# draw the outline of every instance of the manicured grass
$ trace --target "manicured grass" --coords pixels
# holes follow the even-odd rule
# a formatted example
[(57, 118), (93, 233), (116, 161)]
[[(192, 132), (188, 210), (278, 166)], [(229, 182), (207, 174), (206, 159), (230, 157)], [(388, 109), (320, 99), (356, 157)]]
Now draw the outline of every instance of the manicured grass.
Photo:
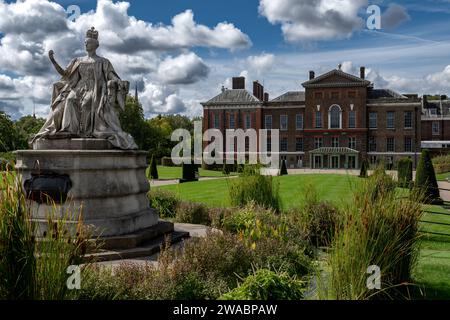
[[(287, 175), (289, 176), (274, 177), (275, 181), (279, 183), (281, 200), (285, 210), (301, 205), (305, 189), (314, 186), (318, 192), (321, 199), (330, 201), (340, 206), (351, 199), (349, 196), (352, 190), (360, 183), (361, 179), (355, 176), (335, 175)], [(229, 206), (228, 187), (231, 178), (225, 179), (195, 182), (175, 185), (163, 186), (159, 188), (177, 193), (183, 200), (203, 203), (213, 207), (224, 207)]]
[[(450, 299), (450, 236), (445, 236), (429, 234), (424, 234), (420, 242), (421, 249), (418, 264), (414, 274), (416, 282), (425, 288), (425, 299)], [(426, 213), (422, 220), (426, 221), (444, 223), (450, 224), (450, 210), (440, 206), (426, 206), (424, 210), (443, 213), (448, 215), (432, 213)], [(450, 226), (432, 224), (428, 223), (421, 223), (421, 230), (431, 232), (441, 233), (450, 235)]]
[(436, 177), (438, 181), (443, 181), (450, 180), (450, 172), (448, 172), (446, 173), (436, 174)]
[[(157, 166), (159, 178), (159, 180), (165, 180), (180, 179), (182, 176), (182, 167), (173, 167), (161, 166)], [(205, 170), (201, 168), (200, 167), (199, 172), (200, 177), (223, 177), (225, 176), (221, 171)]]

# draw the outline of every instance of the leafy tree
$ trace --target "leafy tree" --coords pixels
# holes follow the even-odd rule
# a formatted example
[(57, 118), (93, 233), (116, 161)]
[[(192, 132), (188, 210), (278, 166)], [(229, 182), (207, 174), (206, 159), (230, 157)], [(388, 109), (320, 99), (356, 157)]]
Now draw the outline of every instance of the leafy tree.
[(30, 115), (28, 115), (21, 118), (15, 122), (15, 126), (17, 134), (17, 149), (28, 149), (28, 142), (34, 135), (38, 133), (43, 126), (46, 120), (42, 118), (36, 118)]
[(8, 115), (7, 116), (4, 112), (0, 112), (0, 152), (4, 152), (13, 151), (16, 149), (17, 141), (17, 133), (13, 122)]
[(429, 150), (425, 149), (422, 152), (418, 165), (416, 172), (416, 176), (415, 187), (422, 191), (425, 198), (426, 202), (432, 203), (441, 201), (438, 186), (434, 169), (432, 161), (430, 155)]

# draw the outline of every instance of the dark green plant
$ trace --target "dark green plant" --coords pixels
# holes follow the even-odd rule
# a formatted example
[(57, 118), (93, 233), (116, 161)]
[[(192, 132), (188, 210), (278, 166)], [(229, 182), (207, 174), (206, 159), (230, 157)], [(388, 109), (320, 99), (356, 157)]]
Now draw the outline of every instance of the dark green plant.
[(398, 161), (398, 183), (399, 187), (404, 188), (410, 188), (412, 183), (413, 177), (413, 167), (412, 160), (409, 158), (403, 158)]
[(171, 192), (163, 190), (158, 189), (154, 189), (149, 192), (149, 198), (151, 207), (157, 210), (161, 218), (174, 218), (176, 215), (176, 208), (180, 200), (177, 195)]
[(280, 176), (287, 175), (288, 175), (287, 167), (286, 164), (286, 160), (282, 160), (281, 163)]
[(159, 179), (159, 177), (158, 173), (156, 160), (152, 154), (150, 165), (149, 168), (149, 180), (151, 179), (155, 179), (155, 180)]
[(198, 168), (196, 164), (187, 164), (183, 163), (182, 168), (182, 179), (180, 179), (180, 182), (186, 182), (197, 181), (198, 179)]
[(229, 164), (228, 166), (225, 162), (223, 165), (222, 172), (224, 175), (229, 175), (230, 173), (230, 169)]
[(361, 166), (360, 173), (359, 177), (363, 178), (367, 178), (368, 174), (367, 170), (368, 172), (369, 165), (368, 161), (365, 157), (362, 161)]
[(306, 287), (305, 282), (301, 281), (282, 272), (275, 272), (265, 269), (259, 269), (254, 272), (254, 274), (248, 276), (239, 287), (221, 296), (219, 299), (224, 300), (294, 300), (299, 300), (303, 299), (303, 295)]
[(279, 184), (275, 183), (272, 176), (264, 176), (260, 174), (260, 170), (255, 166), (246, 166), (243, 172), (239, 178), (235, 179), (229, 183), (228, 188), (231, 205), (235, 206), (242, 207), (252, 202), (265, 208), (273, 209), (277, 212), (281, 212), (281, 200), (279, 194)]
[(422, 192), (424, 196), (424, 200), (428, 203), (441, 202), (439, 190), (435, 173), (432, 161), (430, 155), (429, 150), (425, 149), (422, 152), (416, 171), (416, 177), (414, 186)]

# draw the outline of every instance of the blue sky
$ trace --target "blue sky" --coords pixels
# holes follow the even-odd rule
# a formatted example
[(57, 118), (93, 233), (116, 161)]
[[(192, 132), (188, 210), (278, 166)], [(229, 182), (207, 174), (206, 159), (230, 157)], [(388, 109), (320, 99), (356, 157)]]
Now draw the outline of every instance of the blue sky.
[[(450, 1), (440, 0), (408, 1), (326, 0), (229, 0), (225, 1), (177, 0), (154, 1), (130, 0), (128, 5), (113, 0), (87, 1), (66, 0), (53, 2), (44, 0), (0, 1), (0, 108), (17, 117), (31, 112), (33, 103), (41, 116), (47, 114), (52, 82), (59, 79), (48, 63), (47, 50), (53, 49), (62, 66), (75, 56), (83, 55), (82, 40), (86, 28), (91, 24), (99, 28), (101, 45), (99, 53), (110, 59), (122, 77), (137, 85), (147, 117), (162, 113), (180, 113), (198, 116), (201, 112), (201, 102), (209, 99), (220, 92), (221, 86), (229, 87), (231, 76), (246, 75), (248, 88), (252, 80), (261, 80), (273, 98), (287, 91), (302, 90), (301, 83), (306, 80), (308, 71), (325, 72), (341, 64), (344, 71), (357, 74), (360, 65), (366, 65), (369, 79), (378, 87), (386, 87), (405, 93), (450, 93)], [(381, 30), (370, 30), (366, 28), (367, 8), (371, 5), (378, 5), (381, 10)], [(81, 17), (74, 22), (68, 22), (64, 10), (72, 4), (81, 8)]]

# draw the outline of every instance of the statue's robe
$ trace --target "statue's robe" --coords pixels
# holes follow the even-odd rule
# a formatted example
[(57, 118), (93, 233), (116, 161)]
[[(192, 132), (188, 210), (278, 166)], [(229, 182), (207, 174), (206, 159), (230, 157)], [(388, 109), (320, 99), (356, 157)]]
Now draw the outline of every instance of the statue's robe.
[(114, 103), (119, 95), (119, 105), (123, 108), (125, 96), (127, 92), (123, 92), (122, 86), (119, 86), (119, 92), (114, 92), (114, 98), (108, 97), (108, 82), (115, 81), (118, 83), (125, 84), (120, 79), (109, 60), (101, 57), (98, 57), (94, 64), (94, 88), (90, 88), (91, 92), (91, 106), (90, 110), (80, 110), (80, 103), (73, 103), (73, 97), (77, 95), (75, 88), (80, 80), (79, 68), (83, 58), (75, 58), (65, 70), (65, 74), (60, 81), (54, 84), (52, 98), (51, 111), (46, 122), (38, 134), (34, 137), (32, 141), (42, 138), (56, 137), (60, 132), (71, 136), (90, 137), (102, 139), (106, 139), (115, 147), (122, 149), (138, 149), (132, 136), (121, 129), (118, 113)]

